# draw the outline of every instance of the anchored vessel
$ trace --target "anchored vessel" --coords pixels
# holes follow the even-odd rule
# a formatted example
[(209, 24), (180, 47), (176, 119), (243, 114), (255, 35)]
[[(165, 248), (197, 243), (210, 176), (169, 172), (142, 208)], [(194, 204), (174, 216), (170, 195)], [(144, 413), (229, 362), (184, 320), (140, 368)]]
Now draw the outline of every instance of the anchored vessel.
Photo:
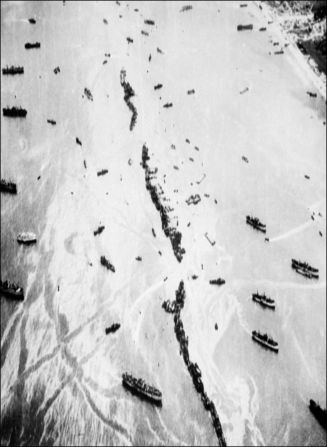
[(278, 352), (278, 343), (276, 342), (270, 337), (266, 334), (262, 334), (258, 331), (252, 331), (252, 339), (262, 345), (274, 351), (274, 352)]
[(266, 233), (266, 225), (261, 222), (257, 217), (253, 217), (248, 215), (246, 217), (246, 223), (251, 226), (255, 229), (264, 233)]
[(22, 288), (16, 284), (12, 283), (8, 281), (2, 281), (1, 279), (0, 284), (0, 292), (13, 298), (19, 300), (23, 300), (24, 298), (24, 292), (23, 288)]
[(275, 301), (264, 294), (260, 294), (257, 292), (255, 293), (253, 293), (252, 296), (253, 301), (254, 301), (260, 304), (264, 307), (266, 307), (270, 308), (274, 310), (275, 308)]
[(225, 284), (226, 281), (224, 279), (220, 278), (217, 279), (209, 280), (209, 283), (213, 285), (217, 285), (219, 286)]
[(19, 233), (17, 237), (17, 241), (18, 243), (27, 244), (32, 244), (37, 242), (37, 239), (35, 234), (31, 232), (21, 232), (23, 233)]
[(327, 425), (327, 410), (322, 409), (319, 404), (314, 401), (315, 400), (310, 399), (309, 408), (312, 413), (321, 425), (326, 429)]
[(15, 106), (13, 107), (9, 107), (3, 108), (3, 116), (14, 117), (26, 117), (27, 113), (26, 109), (24, 109), (20, 107), (15, 107)]
[(292, 268), (298, 273), (307, 278), (312, 279), (319, 279), (319, 269), (315, 268), (311, 266), (306, 262), (299, 261), (294, 259), (292, 259)]
[(152, 386), (145, 383), (143, 379), (139, 378), (139, 380), (128, 373), (123, 373), (122, 378), (122, 382), (123, 386), (136, 395), (147, 400), (152, 403), (158, 406), (162, 406), (162, 394), (159, 390)]
[(4, 75), (8, 75), (23, 74), (24, 72), (24, 68), (19, 66), (15, 67), (16, 66), (9, 66), (11, 67), (6, 66), (6, 67), (2, 69), (2, 74)]
[(17, 188), (15, 183), (8, 181), (3, 180), (5, 179), (1, 179), (1, 185), (0, 190), (4, 192), (8, 192), (14, 194), (18, 193), (17, 192)]

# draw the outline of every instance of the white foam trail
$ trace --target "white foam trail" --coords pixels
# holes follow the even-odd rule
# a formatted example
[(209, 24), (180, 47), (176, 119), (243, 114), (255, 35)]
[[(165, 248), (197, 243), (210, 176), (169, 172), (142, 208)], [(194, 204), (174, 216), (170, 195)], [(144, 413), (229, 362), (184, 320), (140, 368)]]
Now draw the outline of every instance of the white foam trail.
[(275, 242), (289, 237), (295, 234), (299, 233), (308, 227), (312, 224), (312, 220), (309, 220), (303, 224), (296, 227), (290, 230), (285, 233), (278, 236), (276, 236), (272, 238), (270, 238), (270, 242)]

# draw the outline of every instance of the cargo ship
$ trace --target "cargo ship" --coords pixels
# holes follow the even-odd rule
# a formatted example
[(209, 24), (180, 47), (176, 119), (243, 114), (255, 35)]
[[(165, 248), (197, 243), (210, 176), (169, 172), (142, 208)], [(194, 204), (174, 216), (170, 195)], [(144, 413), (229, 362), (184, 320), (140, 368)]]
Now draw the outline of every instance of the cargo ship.
[(312, 413), (320, 424), (326, 429), (327, 427), (327, 410), (322, 409), (319, 404), (314, 401), (315, 400), (310, 399), (309, 406), (309, 408)]
[(3, 116), (12, 117), (26, 117), (27, 113), (26, 109), (20, 108), (22, 107), (5, 107), (7, 108), (3, 108)]
[(122, 373), (122, 382), (123, 386), (134, 394), (143, 399), (147, 400), (155, 405), (162, 407), (162, 394), (159, 390), (152, 386), (145, 383), (143, 379), (138, 379), (127, 373)]
[(1, 184), (0, 189), (2, 192), (6, 192), (14, 194), (18, 193), (17, 192), (17, 188), (15, 183), (1, 179)]
[(24, 292), (23, 288), (15, 284), (8, 281), (2, 281), (1, 279), (0, 284), (0, 292), (13, 298), (14, 299), (20, 300), (24, 300)]
[(25, 245), (36, 243), (37, 241), (36, 235), (34, 233), (30, 232), (21, 232), (23, 233), (19, 233), (17, 237), (17, 242), (23, 244), (27, 244)]
[(255, 293), (253, 293), (252, 296), (253, 301), (254, 301), (260, 304), (264, 307), (267, 307), (272, 309), (275, 310), (275, 301), (264, 294), (260, 294), (257, 292)]
[(41, 46), (39, 42), (31, 43), (29, 43), (29, 42), (25, 44), (25, 49), (40, 48), (40, 46)]
[(252, 339), (260, 344), (265, 347), (272, 350), (277, 353), (279, 348), (278, 347), (278, 343), (276, 342), (270, 337), (266, 334), (262, 334), (258, 331), (252, 331)]
[(18, 67), (12, 66), (8, 67), (7, 65), (6, 67), (2, 69), (2, 74), (4, 75), (8, 75), (23, 74), (24, 72), (24, 67), (16, 66)]
[(299, 261), (294, 259), (292, 259), (292, 267), (295, 268), (300, 268), (305, 269), (309, 271), (318, 273), (319, 271), (320, 270), (311, 266), (306, 262)]
[(266, 233), (266, 225), (261, 222), (257, 217), (253, 217), (248, 215), (246, 217), (246, 223), (251, 226), (255, 229), (264, 233)]

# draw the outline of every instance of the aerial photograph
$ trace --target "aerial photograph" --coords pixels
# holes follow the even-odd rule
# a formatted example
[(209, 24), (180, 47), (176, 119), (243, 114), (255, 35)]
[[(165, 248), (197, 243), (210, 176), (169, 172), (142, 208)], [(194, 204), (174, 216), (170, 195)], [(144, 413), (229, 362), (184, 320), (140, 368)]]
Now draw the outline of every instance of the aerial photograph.
[(2, 0), (1, 9), (1, 383), (0, 446), (326, 446), (326, 55), (326, 1), (148, 1)]

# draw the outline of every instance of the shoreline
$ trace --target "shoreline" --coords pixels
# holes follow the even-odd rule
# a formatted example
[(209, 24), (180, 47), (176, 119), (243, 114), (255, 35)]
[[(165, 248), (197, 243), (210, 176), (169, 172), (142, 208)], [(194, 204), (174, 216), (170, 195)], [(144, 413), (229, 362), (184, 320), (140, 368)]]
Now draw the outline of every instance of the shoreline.
[(276, 14), (274, 14), (272, 9), (263, 2), (258, 0), (254, 0), (255, 5), (262, 14), (263, 17), (268, 21), (274, 21), (271, 25), (272, 28), (279, 36), (284, 45), (288, 43), (288, 49), (295, 62), (302, 71), (309, 81), (311, 81), (322, 97), (326, 100), (326, 75), (318, 70), (318, 65), (309, 54), (307, 57), (298, 48), (296, 40), (291, 40), (287, 34), (276, 20)]

